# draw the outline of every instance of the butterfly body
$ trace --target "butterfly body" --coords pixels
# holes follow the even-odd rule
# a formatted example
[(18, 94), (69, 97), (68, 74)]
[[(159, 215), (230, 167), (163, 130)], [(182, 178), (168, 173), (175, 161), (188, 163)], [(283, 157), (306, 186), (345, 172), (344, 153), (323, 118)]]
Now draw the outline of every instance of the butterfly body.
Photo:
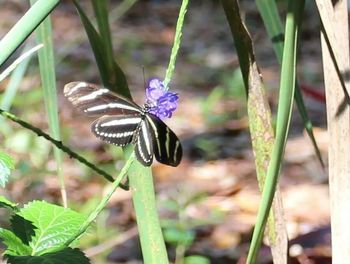
[(180, 163), (182, 156), (182, 148), (179, 140), (173, 131), (161, 120), (149, 111), (155, 106), (145, 104), (142, 108), (134, 102), (128, 99), (96, 85), (84, 82), (73, 82), (67, 84), (64, 89), (65, 96), (80, 110), (90, 116), (100, 116), (91, 124), (91, 130), (94, 135), (104, 141), (122, 147), (131, 144), (135, 144), (135, 155), (139, 162), (145, 166), (150, 166), (153, 161), (153, 155), (161, 163), (172, 166), (176, 166)]

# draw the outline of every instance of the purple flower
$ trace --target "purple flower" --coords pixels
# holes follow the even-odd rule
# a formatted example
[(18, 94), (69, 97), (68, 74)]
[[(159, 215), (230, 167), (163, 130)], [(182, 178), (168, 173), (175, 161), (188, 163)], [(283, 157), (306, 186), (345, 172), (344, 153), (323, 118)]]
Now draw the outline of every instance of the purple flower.
[(177, 103), (179, 98), (177, 94), (171, 92), (167, 92), (162, 81), (160, 79), (154, 78), (155, 79), (150, 79), (149, 84), (146, 90), (146, 98), (147, 98), (146, 102), (149, 108), (149, 112), (155, 115), (161, 119), (170, 118), (177, 107)]

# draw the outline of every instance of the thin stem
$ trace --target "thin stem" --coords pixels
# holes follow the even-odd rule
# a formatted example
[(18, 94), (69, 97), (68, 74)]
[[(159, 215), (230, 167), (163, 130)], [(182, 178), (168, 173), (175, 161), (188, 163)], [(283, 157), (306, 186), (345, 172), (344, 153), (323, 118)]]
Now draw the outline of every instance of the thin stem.
[[(36, 134), (40, 137), (41, 136), (52, 143), (53, 144), (59, 149), (68, 154), (70, 157), (75, 159), (82, 163), (107, 179), (108, 181), (113, 182), (114, 180), (112, 176), (103, 170), (100, 169), (80, 155), (75, 152), (74, 152), (68, 147), (62, 144), (62, 142), (54, 139), (49, 135), (44, 132), (40, 129), (22, 120), (13, 114), (8, 112), (1, 109), (0, 110), (0, 114), (5, 117), (17, 123), (23, 127), (30, 130)], [(120, 183), (120, 187), (126, 190), (129, 189)]]
[(0, 82), (4, 80), (20, 63), (24, 62), (28, 63), (29, 60), (32, 55), (41, 48), (43, 47), (43, 44), (39, 44), (34, 47), (28, 50), (26, 50), (8, 67), (0, 74)]
[(88, 218), (82, 225), (75, 235), (70, 238), (65, 244), (65, 246), (68, 246), (78, 238), (84, 233), (85, 233), (88, 228), (91, 224), (97, 217), (101, 211), (105, 208), (110, 198), (119, 186), (121, 181), (127, 173), (130, 166), (134, 161), (135, 157), (132, 153), (117, 177), (113, 183), (112, 182), (112, 187), (110, 191), (101, 201), (96, 207), (93, 212), (91, 212)]
[(175, 65), (178, 52), (180, 47), (182, 34), (182, 30), (184, 22), (184, 18), (187, 11), (188, 2), (190, 2), (187, 0), (183, 0), (182, 3), (179, 14), (177, 22), (175, 35), (173, 45), (169, 62), (168, 66), (164, 80), (164, 85), (168, 90), (168, 84), (169, 84), (175, 69)]

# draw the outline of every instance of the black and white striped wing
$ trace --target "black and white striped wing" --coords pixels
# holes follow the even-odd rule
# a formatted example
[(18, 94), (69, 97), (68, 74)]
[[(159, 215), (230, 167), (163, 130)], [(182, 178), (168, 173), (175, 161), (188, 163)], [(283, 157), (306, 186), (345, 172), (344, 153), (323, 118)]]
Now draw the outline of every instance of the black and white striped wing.
[(172, 166), (178, 166), (181, 160), (182, 156), (182, 149), (181, 144), (178, 138), (174, 132), (162, 121), (157, 117), (152, 114), (146, 114), (146, 119), (151, 132), (152, 133), (154, 154), (157, 160), (161, 163)]
[(117, 116), (104, 116), (99, 118), (92, 123), (91, 128), (92, 133), (97, 137), (106, 142), (120, 146), (124, 146), (132, 142), (133, 139), (137, 132), (138, 128), (141, 124), (141, 116), (129, 115), (119, 115)]
[(143, 119), (137, 129), (137, 134), (136, 132), (134, 140), (135, 146), (134, 151), (136, 157), (141, 164), (145, 166), (149, 166), (152, 164), (153, 160), (153, 144), (152, 135), (150, 131), (149, 125), (146, 119)]
[(135, 103), (123, 97), (112, 92), (106, 88), (101, 87), (90, 83), (82, 82), (72, 82), (65, 85), (64, 90), (64, 94), (73, 105), (83, 112), (90, 116), (113, 115), (132, 115), (130, 114), (139, 115), (141, 112), (141, 108)]

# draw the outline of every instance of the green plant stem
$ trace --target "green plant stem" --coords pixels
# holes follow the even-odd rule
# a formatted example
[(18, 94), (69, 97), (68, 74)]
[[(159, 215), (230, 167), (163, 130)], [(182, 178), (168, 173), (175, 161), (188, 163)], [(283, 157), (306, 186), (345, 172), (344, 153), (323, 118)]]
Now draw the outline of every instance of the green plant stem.
[(129, 175), (130, 187), (133, 193), (133, 200), (139, 232), (144, 262), (146, 264), (164, 264), (168, 263), (168, 258), (157, 211), (154, 187), (151, 168), (142, 166), (139, 162), (134, 162), (131, 167), (128, 174)]
[[(60, 140), (61, 137), (60, 132), (60, 127), (58, 115), (58, 110), (56, 86), (56, 81), (53, 40), (52, 37), (52, 28), (50, 15), (46, 17), (35, 31), (36, 39), (38, 43), (42, 43), (44, 47), (38, 51), (39, 67), (45, 106), (49, 127), (50, 133), (55, 140)], [(61, 195), (63, 206), (67, 208), (68, 206), (67, 196), (63, 172), (62, 152), (58, 149), (54, 147), (54, 155), (56, 162), (56, 168), (57, 174), (60, 184)], [(34, 5), (37, 0), (30, 0), (31, 5)]]
[(38, 0), (25, 14), (0, 41), (0, 67), (9, 57), (24, 41), (35, 29), (55, 7), (59, 2), (59, 0)]
[(296, 69), (296, 54), (298, 38), (298, 31), (299, 23), (304, 5), (304, 1), (299, 1), (289, 0), (288, 5), (288, 10), (286, 24), (286, 31), (281, 73), (280, 91), (278, 109), (276, 131), (276, 138), (272, 153), (262, 194), (262, 198), (258, 212), (256, 225), (254, 229), (253, 235), (246, 263), (252, 264), (256, 262), (263, 235), (275, 192), (282, 161), (284, 149), (289, 129), (292, 107), (293, 97), (295, 89)]
[(173, 45), (169, 62), (168, 66), (164, 80), (164, 87), (165, 85), (166, 89), (170, 88), (168, 86), (172, 77), (173, 73), (175, 69), (175, 65), (178, 52), (180, 47), (183, 27), (185, 15), (187, 11), (188, 2), (190, 1), (186, 0), (183, 0), (181, 5), (177, 22), (175, 35)]
[(113, 194), (120, 185), (120, 183), (124, 177), (127, 173), (131, 165), (134, 161), (135, 160), (134, 155), (130, 155), (129, 159), (126, 162), (124, 166), (117, 177), (112, 184), (111, 189), (107, 195), (103, 197), (101, 201), (96, 207), (93, 212), (91, 212), (88, 218), (82, 225), (75, 235), (65, 243), (65, 246), (69, 246), (69, 245), (83, 234), (97, 217), (101, 211), (105, 208), (109, 200)]
[[(106, 172), (100, 169), (90, 162), (78, 154), (74, 152), (68, 147), (62, 144), (62, 142), (54, 139), (49, 135), (44, 132), (38, 128), (22, 120), (13, 114), (10, 113), (1, 109), (0, 110), (0, 114), (5, 117), (17, 123), (23, 127), (30, 130), (36, 134), (40, 137), (41, 136), (52, 143), (53, 144), (59, 149), (68, 154), (70, 157), (75, 159), (82, 163), (96, 172), (108, 180), (108, 181), (113, 182), (114, 180), (112, 176)], [(125, 185), (120, 184), (120, 187), (126, 190), (129, 189), (124, 186)]]
[[(129, 176), (130, 186), (133, 192), (133, 200), (139, 232), (144, 262), (145, 263), (155, 263), (159, 264), (168, 263), (168, 258), (157, 211), (155, 195), (151, 169), (142, 166), (139, 162), (134, 162), (130, 169)], [(167, 89), (173, 73), (175, 69), (176, 58), (180, 47), (181, 42), (182, 30), (184, 22), (184, 18), (187, 10), (189, 0), (183, 0), (180, 10), (177, 23), (173, 46), (168, 66), (164, 80), (164, 84)]]

